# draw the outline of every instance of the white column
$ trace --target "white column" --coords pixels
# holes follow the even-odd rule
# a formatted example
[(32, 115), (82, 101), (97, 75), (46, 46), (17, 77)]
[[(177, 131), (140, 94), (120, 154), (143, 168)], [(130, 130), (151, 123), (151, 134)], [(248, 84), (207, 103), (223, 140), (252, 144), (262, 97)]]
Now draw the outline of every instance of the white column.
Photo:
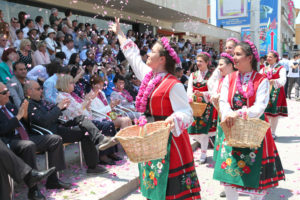
[(251, 12), (250, 23), (250, 29), (252, 37), (252, 39), (257, 48), (258, 54), (260, 51), (259, 40), (260, 22), (260, 0), (252, 0), (251, 3), (251, 9), (250, 14)]

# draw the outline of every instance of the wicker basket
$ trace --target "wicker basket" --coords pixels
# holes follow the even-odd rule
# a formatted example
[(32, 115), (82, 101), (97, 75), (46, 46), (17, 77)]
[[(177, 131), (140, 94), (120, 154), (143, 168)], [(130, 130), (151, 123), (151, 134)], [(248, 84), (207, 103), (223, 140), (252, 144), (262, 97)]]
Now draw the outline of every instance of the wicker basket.
[(158, 122), (149, 123), (145, 125), (142, 132), (146, 132), (145, 134), (140, 136), (140, 127), (135, 125), (136, 126), (130, 126), (121, 130), (117, 133), (116, 137), (119, 141), (123, 147), (126, 153), (131, 161), (137, 163), (143, 162), (147, 162), (151, 160), (160, 159), (164, 158), (167, 153), (167, 147), (170, 131), (170, 127), (166, 125), (164, 121), (156, 121)]
[(267, 130), (270, 126), (269, 123), (266, 122), (262, 120), (256, 118), (252, 118), (245, 120), (241, 118), (237, 118), (234, 125), (230, 128), (228, 128), (225, 122), (221, 122), (221, 126), (224, 132), (227, 143), (227, 145), (234, 147), (245, 148), (253, 148), (260, 147)]
[(201, 117), (205, 111), (207, 106), (207, 104), (205, 103), (201, 103), (193, 102), (189, 104), (191, 105), (193, 112), (193, 116), (197, 117)]

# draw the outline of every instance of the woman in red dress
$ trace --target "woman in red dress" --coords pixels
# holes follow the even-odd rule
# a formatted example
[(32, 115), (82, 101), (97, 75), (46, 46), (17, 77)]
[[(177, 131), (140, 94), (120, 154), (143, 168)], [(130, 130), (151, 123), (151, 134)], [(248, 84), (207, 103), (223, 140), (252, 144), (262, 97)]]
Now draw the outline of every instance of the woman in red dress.
[(171, 131), (168, 146), (168, 152), (164, 159), (152, 160), (146, 163), (139, 163), (140, 185), (142, 194), (147, 198), (155, 200), (170, 199), (201, 199), (200, 192), (200, 187), (194, 164), (193, 153), (186, 128), (191, 124), (193, 120), (191, 107), (189, 105), (187, 95), (183, 85), (173, 74), (175, 71), (175, 63), (181, 62), (180, 61), (174, 49), (170, 46), (167, 38), (162, 38), (154, 44), (148, 56), (146, 65), (142, 60), (138, 49), (134, 42), (126, 37), (120, 28), (119, 19), (116, 19), (116, 23), (110, 25), (109, 29), (117, 34), (123, 53), (130, 64), (137, 78), (142, 81), (136, 100), (136, 107), (139, 112), (143, 112), (148, 111), (155, 121), (159, 120), (163, 120), (171, 125)]

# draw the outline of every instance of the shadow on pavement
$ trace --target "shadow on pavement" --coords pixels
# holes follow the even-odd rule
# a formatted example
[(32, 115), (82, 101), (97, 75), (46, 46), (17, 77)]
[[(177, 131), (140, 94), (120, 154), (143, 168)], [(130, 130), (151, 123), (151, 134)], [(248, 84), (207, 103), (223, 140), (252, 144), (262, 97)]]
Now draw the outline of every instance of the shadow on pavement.
[(269, 190), (267, 195), (265, 196), (264, 200), (286, 200), (293, 196), (292, 192), (288, 189), (283, 188), (279, 188), (275, 187), (277, 188), (271, 189)]
[(286, 169), (284, 169), (284, 173), (287, 174), (291, 174), (296, 173), (294, 171)]
[(280, 143), (299, 143), (300, 141), (300, 137), (294, 136), (279, 136), (281, 137), (277, 137), (275, 141), (277, 144), (277, 142)]

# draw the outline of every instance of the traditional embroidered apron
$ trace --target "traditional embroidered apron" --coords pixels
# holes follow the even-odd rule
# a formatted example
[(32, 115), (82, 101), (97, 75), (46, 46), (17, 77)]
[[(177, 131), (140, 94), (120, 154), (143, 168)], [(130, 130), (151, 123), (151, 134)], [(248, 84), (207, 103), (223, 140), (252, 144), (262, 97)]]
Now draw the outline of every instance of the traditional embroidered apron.
[[(210, 103), (205, 102), (204, 98), (202, 98), (202, 103), (207, 103), (207, 106), (205, 111), (201, 117), (194, 117), (194, 121), (192, 125), (188, 128), (188, 133), (191, 134), (208, 134), (209, 130), (214, 126), (215, 128), (216, 124), (216, 120), (213, 120), (213, 110), (214, 108), (212, 104)], [(212, 72), (208, 71), (205, 76), (204, 80), (203, 80), (200, 82), (196, 82), (197, 78), (197, 76), (194, 72), (193, 75), (193, 91), (197, 91), (195, 90), (202, 92), (208, 91), (207, 85), (207, 81), (210, 77)]]

